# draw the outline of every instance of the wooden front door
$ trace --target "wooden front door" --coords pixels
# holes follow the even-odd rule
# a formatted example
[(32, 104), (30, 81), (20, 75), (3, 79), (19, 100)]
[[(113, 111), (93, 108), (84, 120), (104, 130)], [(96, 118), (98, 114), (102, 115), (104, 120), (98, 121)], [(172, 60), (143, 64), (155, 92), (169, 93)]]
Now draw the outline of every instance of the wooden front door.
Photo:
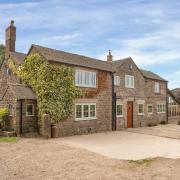
[(133, 128), (133, 102), (128, 102), (127, 105), (127, 128)]

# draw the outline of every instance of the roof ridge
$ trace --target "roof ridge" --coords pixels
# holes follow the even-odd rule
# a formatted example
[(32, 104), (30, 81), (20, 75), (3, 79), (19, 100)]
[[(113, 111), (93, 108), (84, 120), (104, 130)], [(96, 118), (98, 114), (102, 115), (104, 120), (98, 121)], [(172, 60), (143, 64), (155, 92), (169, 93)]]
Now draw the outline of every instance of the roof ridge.
[(113, 62), (126, 60), (131, 59), (133, 58), (130, 57), (125, 57), (127, 58), (117, 59), (113, 61)]
[(43, 48), (51, 50), (62, 53), (65, 53), (71, 55), (80, 56), (84, 58), (87, 58), (100, 61), (100, 62), (104, 62), (110, 64), (108, 62), (101, 59), (99, 59), (92, 57), (79, 54), (75, 53), (73, 53), (69, 52), (56, 49), (47, 47), (40, 45), (32, 44), (32, 46), (39, 48), (37, 47), (42, 48)]

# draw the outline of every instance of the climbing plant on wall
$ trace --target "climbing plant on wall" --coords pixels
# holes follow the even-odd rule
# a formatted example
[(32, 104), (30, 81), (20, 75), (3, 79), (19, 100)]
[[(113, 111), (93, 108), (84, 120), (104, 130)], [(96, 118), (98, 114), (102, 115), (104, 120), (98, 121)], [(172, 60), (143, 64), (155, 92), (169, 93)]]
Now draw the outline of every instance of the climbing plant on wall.
[(5, 48), (3, 44), (0, 44), (0, 64), (1, 66), (3, 59), (4, 61), (5, 49)]
[(77, 96), (81, 96), (82, 92), (74, 86), (74, 70), (70, 67), (63, 65), (59, 65), (51, 64), (44, 58), (38, 54), (36, 54), (27, 56), (23, 64), (17, 67), (10, 58), (9, 65), (13, 72), (21, 78), (26, 84), (30, 86), (35, 93), (37, 97), (37, 102), (39, 115), (41, 116), (44, 114), (49, 114), (52, 122), (55, 123), (65, 119), (71, 114), (74, 100)]

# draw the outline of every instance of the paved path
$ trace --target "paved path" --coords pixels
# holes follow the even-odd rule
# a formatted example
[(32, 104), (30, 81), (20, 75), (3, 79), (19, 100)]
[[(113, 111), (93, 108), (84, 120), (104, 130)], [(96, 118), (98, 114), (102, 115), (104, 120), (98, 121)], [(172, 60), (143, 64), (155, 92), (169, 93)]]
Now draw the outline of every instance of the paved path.
[(134, 128), (127, 129), (128, 132), (133, 132), (137, 133), (146, 134), (157, 136), (171, 138), (176, 139), (180, 139), (180, 125), (172, 124), (169, 124), (165, 125), (160, 125), (152, 127), (148, 127)]
[(158, 157), (158, 156), (162, 157), (173, 158), (180, 158), (180, 140), (176, 139), (161, 137), (153, 135), (132, 132), (124, 131), (117, 131), (113, 132), (99, 133), (87, 135), (76, 136), (61, 138), (58, 140), (68, 144), (77, 147), (83, 148), (93, 152), (95, 152), (102, 155), (117, 159), (127, 159), (125, 160), (135, 159), (133, 160), (153, 157)]

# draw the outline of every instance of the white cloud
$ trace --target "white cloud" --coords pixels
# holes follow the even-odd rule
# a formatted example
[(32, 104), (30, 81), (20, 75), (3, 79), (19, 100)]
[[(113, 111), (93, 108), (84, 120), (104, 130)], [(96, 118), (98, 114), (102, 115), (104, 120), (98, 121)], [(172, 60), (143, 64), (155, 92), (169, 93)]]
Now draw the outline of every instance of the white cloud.
[(180, 75), (180, 70), (178, 71), (176, 71), (175, 74)]
[(163, 30), (155, 32), (150, 34), (146, 34), (141, 37), (134, 38), (130, 39), (119, 40), (115, 39), (110, 39), (111, 43), (115, 43), (117, 47), (120, 47), (118, 49), (114, 49), (113, 52), (115, 59), (120, 59), (124, 57), (128, 57), (131, 56), (135, 61), (138, 65), (145, 66), (166, 63), (179, 60), (180, 58), (180, 33), (178, 32), (180, 28), (180, 24), (174, 24), (174, 26), (167, 27), (166, 30)]

